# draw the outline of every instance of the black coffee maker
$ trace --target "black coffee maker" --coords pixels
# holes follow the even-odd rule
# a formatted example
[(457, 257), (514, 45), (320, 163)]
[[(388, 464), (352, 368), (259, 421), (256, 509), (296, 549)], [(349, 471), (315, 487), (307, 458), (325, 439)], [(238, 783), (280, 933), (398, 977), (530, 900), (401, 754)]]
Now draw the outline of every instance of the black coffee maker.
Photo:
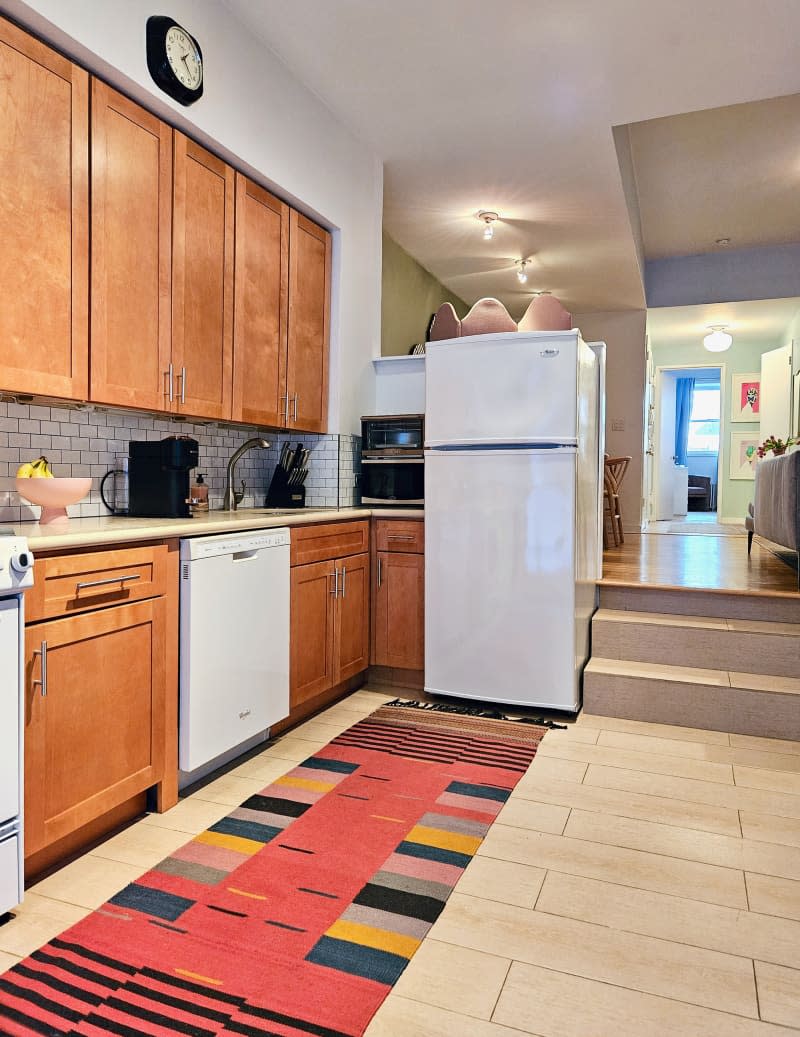
[(199, 443), (190, 437), (178, 437), (172, 436), (156, 442), (144, 441), (130, 441), (129, 446), (129, 516), (191, 518), (189, 503), (190, 493), (190, 471), (199, 464)]

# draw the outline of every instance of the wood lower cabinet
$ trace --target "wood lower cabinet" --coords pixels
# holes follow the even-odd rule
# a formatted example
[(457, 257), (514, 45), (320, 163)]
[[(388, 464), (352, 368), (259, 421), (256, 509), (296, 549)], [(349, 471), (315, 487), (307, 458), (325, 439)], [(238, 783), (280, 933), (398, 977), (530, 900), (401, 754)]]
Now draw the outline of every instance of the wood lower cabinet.
[(420, 520), (375, 518), (372, 524), (373, 570), (371, 615), (372, 621), (371, 663), (374, 676), (387, 683), (421, 686), (424, 676), (424, 523)]
[(64, 837), (162, 779), (164, 761), (165, 609), (164, 599), (153, 599), (28, 626), (26, 633), (25, 774), (25, 851), (28, 856)]
[[(290, 708), (294, 709), (332, 689), (367, 669), (369, 662), (369, 590), (370, 556), (367, 550), (354, 554), (345, 553), (352, 544), (368, 543), (368, 522), (347, 522), (305, 526), (292, 531), (290, 691)], [(298, 560), (319, 557), (320, 553), (329, 555), (321, 560), (307, 561), (297, 564)]]
[(290, 219), (287, 370), (286, 376), (287, 410), (287, 427), (312, 432), (325, 432), (327, 427), (331, 244), (330, 234), (292, 209)]
[(91, 345), (91, 374), (90, 397), (93, 401), (147, 409), (159, 409), (169, 406), (169, 367), (171, 356), (171, 297), (172, 131), (165, 123), (95, 78), (92, 83)]
[(25, 657), (25, 797), (24, 830), (26, 865), (33, 875), (142, 810), (145, 791), (155, 788), (157, 810), (166, 810), (177, 801), (178, 541), (161, 544), (76, 552), (37, 558), (37, 579), (26, 606)]
[(424, 669), (424, 556), (420, 554), (405, 554), (386, 551), (377, 553), (375, 582), (374, 619), (374, 646), (372, 659), (373, 665), (414, 670)]
[(0, 390), (85, 400), (88, 390), (88, 112), (88, 73), (5, 20), (0, 19), (0, 139), (2, 146), (0, 210)]
[(172, 339), (172, 360), (174, 371), (174, 408), (188, 415), (219, 419), (231, 418), (233, 345), (234, 205), (235, 174), (232, 168), (176, 130), (174, 134), (174, 159)]

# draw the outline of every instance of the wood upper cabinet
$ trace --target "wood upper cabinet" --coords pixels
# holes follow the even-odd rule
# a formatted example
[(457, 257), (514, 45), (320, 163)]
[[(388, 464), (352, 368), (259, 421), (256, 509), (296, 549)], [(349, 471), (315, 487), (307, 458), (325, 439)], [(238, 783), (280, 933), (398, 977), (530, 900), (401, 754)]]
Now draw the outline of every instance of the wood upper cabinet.
[(236, 179), (233, 387), (233, 419), (261, 425), (282, 426), (286, 418), (286, 345), (288, 294), (289, 207), (237, 172)]
[(374, 605), (374, 645), (372, 659), (373, 665), (415, 670), (424, 669), (424, 555), (379, 551), (376, 560)]
[(290, 218), (288, 332), (286, 391), (288, 395), (288, 427), (311, 432), (325, 432), (327, 426), (331, 243), (330, 234), (292, 209)]
[(91, 399), (98, 402), (150, 409), (169, 409), (168, 378), (171, 350), (172, 128), (98, 80), (92, 79), (91, 206)]
[(234, 170), (176, 130), (174, 134), (174, 170), (172, 300), (172, 361), (175, 373), (175, 408), (186, 414), (218, 419), (230, 419), (232, 399), (234, 246)]
[(0, 149), (0, 296), (0, 389), (85, 400), (88, 386), (88, 73), (5, 20), (0, 20)]
[[(162, 597), (31, 625), (26, 628), (25, 772), (25, 851), (27, 857), (74, 831), (162, 779), (164, 763), (165, 679), (165, 602)], [(46, 651), (46, 674), (42, 667), (42, 650)]]

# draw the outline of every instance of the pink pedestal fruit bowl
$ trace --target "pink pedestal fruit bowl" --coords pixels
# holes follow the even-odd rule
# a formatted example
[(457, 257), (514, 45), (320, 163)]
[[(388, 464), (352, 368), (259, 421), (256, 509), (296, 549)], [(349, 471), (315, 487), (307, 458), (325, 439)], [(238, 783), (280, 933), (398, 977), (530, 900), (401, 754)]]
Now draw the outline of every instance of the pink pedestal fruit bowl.
[(16, 478), (16, 489), (22, 499), (42, 507), (39, 525), (45, 525), (68, 522), (66, 506), (78, 502), (90, 492), (92, 482), (91, 478)]

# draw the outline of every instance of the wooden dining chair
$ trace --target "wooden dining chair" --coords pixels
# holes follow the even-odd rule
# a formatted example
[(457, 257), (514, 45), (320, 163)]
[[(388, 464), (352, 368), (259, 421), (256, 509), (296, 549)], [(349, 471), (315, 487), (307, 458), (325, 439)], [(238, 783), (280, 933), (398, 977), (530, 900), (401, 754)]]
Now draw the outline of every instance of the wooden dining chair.
[(611, 528), (615, 547), (624, 543), (623, 524), (620, 504), (619, 491), (620, 487), (632, 458), (630, 455), (623, 457), (606, 457), (604, 465), (604, 522), (603, 526), (604, 538), (604, 548), (608, 546), (608, 539), (605, 530), (605, 512), (607, 509), (609, 515)]

